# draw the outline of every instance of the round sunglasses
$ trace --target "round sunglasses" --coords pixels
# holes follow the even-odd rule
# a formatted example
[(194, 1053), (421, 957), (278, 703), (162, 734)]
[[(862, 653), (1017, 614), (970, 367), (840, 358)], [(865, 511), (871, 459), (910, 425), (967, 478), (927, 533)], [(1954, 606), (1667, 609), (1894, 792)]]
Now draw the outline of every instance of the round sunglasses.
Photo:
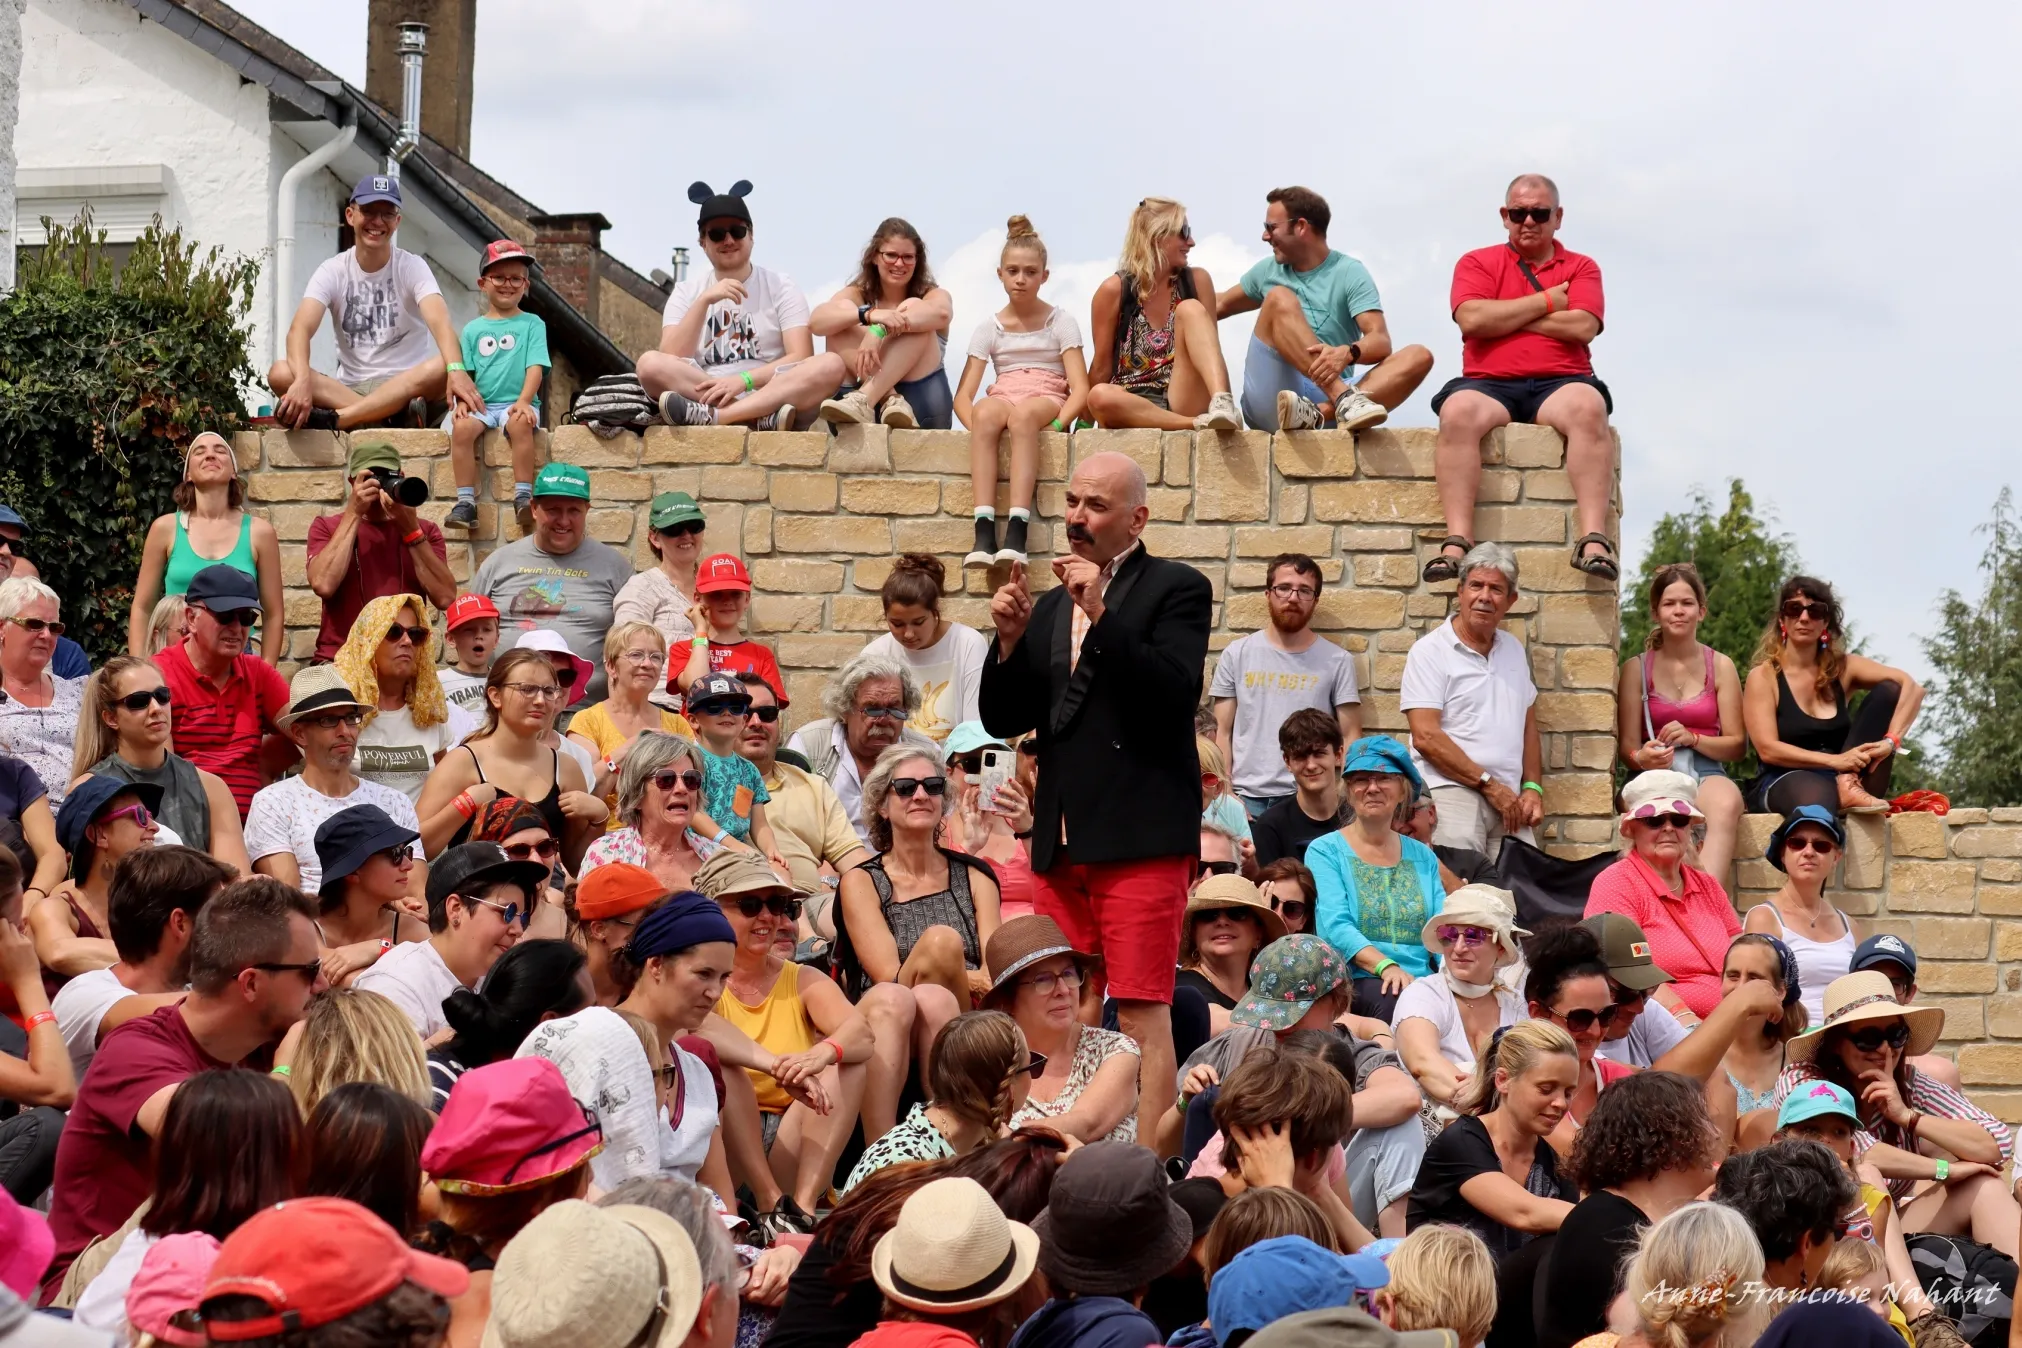
[(663, 769), (654, 773), (651, 779), (653, 786), (664, 792), (670, 792), (678, 785), (691, 792), (699, 791), (704, 783), (701, 773), (693, 769), (683, 770)]
[(1614, 1003), (1595, 1011), (1583, 1008), (1563, 1013), (1554, 1011), (1550, 1013), (1551, 1018), (1562, 1023), (1569, 1032), (1576, 1034), (1586, 1033), (1597, 1025), (1604, 1030), (1612, 1026), (1620, 1008)]
[(386, 642), (398, 644), (404, 637), (417, 647), (425, 647), (432, 632), (428, 626), (404, 626), (394, 622), (389, 628), (384, 638)]

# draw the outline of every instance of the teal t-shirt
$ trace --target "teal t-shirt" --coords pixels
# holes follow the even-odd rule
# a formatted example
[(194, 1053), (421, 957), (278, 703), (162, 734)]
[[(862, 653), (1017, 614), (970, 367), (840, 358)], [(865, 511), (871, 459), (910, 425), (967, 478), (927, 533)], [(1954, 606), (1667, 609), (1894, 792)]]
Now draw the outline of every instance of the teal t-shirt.
[(701, 761), (705, 811), (716, 824), (738, 841), (750, 843), (752, 805), (767, 803), (770, 799), (761, 774), (751, 762), (740, 755), (719, 756), (698, 744), (696, 752)]
[(528, 368), (551, 366), (544, 320), (536, 315), (522, 311), (510, 317), (498, 319), (479, 317), (465, 326), (460, 337), (463, 362), (469, 368), (479, 394), (487, 405), (512, 403), (520, 397)]
[(1353, 319), (1361, 313), (1382, 309), (1377, 287), (1363, 264), (1339, 251), (1330, 251), (1320, 265), (1306, 272), (1298, 272), (1268, 256), (1244, 273), (1239, 283), (1245, 295), (1260, 303), (1270, 289), (1281, 286), (1290, 287), (1299, 299), (1307, 321), (1320, 341), (1331, 346), (1345, 345), (1360, 338), (1360, 330)]

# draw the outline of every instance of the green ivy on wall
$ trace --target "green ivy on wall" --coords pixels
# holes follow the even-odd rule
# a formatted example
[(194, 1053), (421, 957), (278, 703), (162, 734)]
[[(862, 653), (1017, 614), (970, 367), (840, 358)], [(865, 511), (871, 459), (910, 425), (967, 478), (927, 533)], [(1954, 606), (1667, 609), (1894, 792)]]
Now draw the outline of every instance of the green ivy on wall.
[(27, 554), (62, 600), (67, 629), (97, 663), (125, 649), (127, 617), (144, 537), (153, 517), (173, 508), (170, 494), (180, 475), (183, 450), (196, 433), (209, 429), (229, 436), (246, 418), (240, 391), (253, 383), (247, 322), (258, 272), (258, 261), (200, 249), (156, 220), (120, 264), (87, 213), (68, 226), (44, 220), (49, 243), (18, 252), (17, 290), (0, 300), (0, 498), (25, 518)]

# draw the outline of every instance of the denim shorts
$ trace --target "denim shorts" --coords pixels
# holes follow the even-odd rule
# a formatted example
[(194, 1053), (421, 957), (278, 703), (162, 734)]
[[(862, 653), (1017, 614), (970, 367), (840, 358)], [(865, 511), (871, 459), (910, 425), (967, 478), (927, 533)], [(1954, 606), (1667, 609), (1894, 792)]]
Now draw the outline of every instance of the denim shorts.
[[(503, 430), (513, 403), (488, 403), (482, 412), (469, 415), (489, 429)], [(457, 414), (452, 411), (443, 421), (441, 429), (445, 431), (451, 431)], [(534, 404), (537, 427), (539, 414), (538, 404)]]

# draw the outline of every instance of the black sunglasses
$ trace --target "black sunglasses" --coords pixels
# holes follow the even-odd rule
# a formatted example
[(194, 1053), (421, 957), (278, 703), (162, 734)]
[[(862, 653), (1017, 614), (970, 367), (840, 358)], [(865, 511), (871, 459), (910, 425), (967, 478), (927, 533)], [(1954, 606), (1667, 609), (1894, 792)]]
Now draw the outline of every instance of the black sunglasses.
[(910, 798), (923, 789), (930, 798), (941, 798), (946, 794), (947, 780), (945, 776), (933, 776), (925, 778), (915, 778), (899, 777), (892, 780), (891, 788), (893, 793), (903, 798)]
[(747, 237), (750, 231), (748, 226), (739, 225), (712, 227), (706, 231), (707, 238), (714, 243), (722, 243), (727, 238), (732, 240), (741, 241)]
[(1550, 220), (1554, 212), (1554, 208), (1536, 207), (1529, 208), (1515, 207), (1505, 207), (1502, 214), (1512, 223), (1522, 223), (1526, 220), (1535, 224), (1544, 224)]
[(509, 858), (516, 861), (525, 861), (537, 858), (543, 861), (552, 861), (559, 853), (559, 842), (551, 837), (536, 843), (523, 843), (503, 845), (503, 849)]
[(1819, 603), (1809, 603), (1799, 599), (1793, 599), (1782, 606), (1781, 613), (1784, 618), (1792, 620), (1802, 619), (1808, 617), (1828, 624), (1832, 618), (1832, 612), (1829, 606)]
[(1837, 844), (1830, 837), (1811, 835), (1788, 838), (1784, 847), (1785, 853), (1796, 852), (1813, 852), (1822, 856), (1829, 855), (1839, 849)]
[(1209, 861), (1205, 860), (1201, 862), (1202, 872), (1212, 875), (1218, 875), (1237, 874), (1240, 869), (1240, 863), (1232, 860), (1219, 860)]
[(377, 850), (374, 855), (397, 867), (412, 861), (413, 853), (409, 844), (400, 844)]
[(1618, 1012), (1618, 1005), (1611, 1004), (1597, 1011), (1583, 1008), (1564, 1013), (1551, 1012), (1552, 1018), (1563, 1022), (1565, 1028), (1573, 1033), (1585, 1033), (1597, 1024), (1604, 1030), (1611, 1026)]
[(744, 895), (734, 899), (726, 898), (723, 902), (734, 904), (741, 915), (748, 919), (756, 918), (763, 911), (769, 911), (773, 916), (791, 921), (798, 921), (804, 904), (797, 898), (781, 896), (756, 896)]
[(747, 700), (716, 699), (703, 702), (690, 704), (690, 712), (701, 715), (720, 715), (725, 714), (743, 717), (748, 715), (752, 704)]
[(982, 756), (980, 751), (975, 753), (959, 756), (953, 760), (953, 765), (968, 775), (976, 775), (980, 773)]
[(1042, 1076), (1048, 1061), (1046, 1055), (1028, 1050), (1028, 1062), (1024, 1067), (1014, 1068), (1010, 1074), (1011, 1076), (1026, 1075), (1036, 1080)]
[(655, 530), (664, 537), (670, 538), (683, 536), (689, 534), (701, 534), (704, 530), (705, 526), (702, 522), (690, 520), (675, 524)]
[(777, 705), (752, 705), (746, 713), (747, 717), (754, 717), (764, 724), (773, 724), (779, 719), (780, 709)]
[(1891, 1048), (1899, 1051), (1906, 1047), (1910, 1037), (1910, 1030), (1906, 1022), (1899, 1021), (1889, 1028), (1871, 1027), (1849, 1032), (1846, 1039), (1857, 1050), (1863, 1052), (1874, 1052), (1885, 1043)]
[(232, 610), (223, 610), (207, 609), (215, 622), (222, 626), (237, 626), (250, 628), (257, 625), (260, 619), (260, 610), (256, 608), (243, 608)]
[(364, 718), (363, 711), (354, 710), (347, 712), (333, 712), (299, 718), (301, 723), (326, 731), (333, 730), (340, 725), (356, 728), (362, 725)]
[(128, 694), (116, 700), (118, 705), (129, 711), (138, 712), (146, 710), (151, 703), (158, 703), (164, 706), (170, 705), (172, 697), (171, 691), (166, 685), (152, 690), (143, 690)]
[(1625, 1009), (1644, 1005), (1649, 995), (1647, 991), (1627, 987), (1610, 979), (1610, 985), (1615, 1005)]
[(293, 972), (301, 975), (313, 982), (322, 972), (321, 960), (312, 960), (301, 963), (271, 962), (259, 962), (248, 965), (247, 968), (266, 972), (279, 973)]
[(571, 689), (577, 680), (577, 669), (572, 665), (554, 669), (555, 676), (560, 689)]
[(384, 639), (389, 642), (398, 643), (404, 636), (417, 647), (425, 646), (432, 630), (425, 626), (403, 626), (395, 622), (389, 628)]
[(702, 774), (693, 769), (678, 771), (671, 769), (664, 769), (655, 773), (651, 779), (653, 785), (663, 791), (672, 791), (677, 784), (692, 792), (700, 790), (703, 782)]

